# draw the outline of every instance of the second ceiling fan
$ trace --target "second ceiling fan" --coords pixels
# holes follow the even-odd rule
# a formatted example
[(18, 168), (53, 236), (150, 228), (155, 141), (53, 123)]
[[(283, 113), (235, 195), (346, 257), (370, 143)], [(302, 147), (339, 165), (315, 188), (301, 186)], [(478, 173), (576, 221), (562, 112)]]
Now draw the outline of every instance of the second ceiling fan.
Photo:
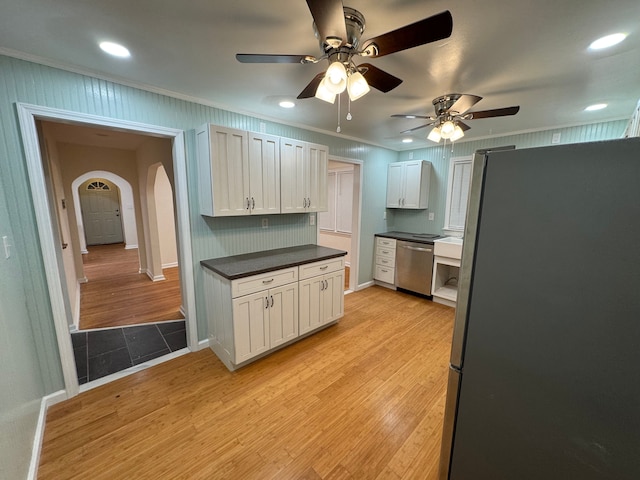
[(469, 112), (472, 107), (483, 98), (479, 96), (467, 94), (452, 93), (444, 95), (433, 100), (435, 111), (435, 116), (427, 116), (407, 114), (396, 114), (391, 117), (414, 119), (427, 119), (431, 122), (400, 132), (404, 135), (429, 126), (434, 126), (427, 138), (432, 141), (437, 142), (442, 138), (454, 141), (464, 136), (464, 132), (470, 128), (461, 120), (470, 120), (514, 115), (518, 113), (520, 106), (514, 106), (489, 110)]
[(242, 63), (317, 63), (324, 59), (329, 61), (329, 68), (315, 77), (296, 98), (302, 99), (315, 96), (330, 103), (334, 102), (337, 94), (341, 93), (346, 89), (351, 100), (355, 100), (366, 94), (371, 86), (385, 93), (397, 87), (403, 81), (369, 63), (356, 65), (352, 58), (356, 56), (375, 58), (447, 38), (451, 35), (453, 26), (451, 13), (446, 11), (367, 40), (361, 43), (361, 36), (365, 29), (365, 17), (355, 9), (343, 6), (342, 0), (306, 0), (314, 21), (313, 26), (322, 52), (319, 57), (308, 55), (252, 54), (236, 54), (236, 59)]

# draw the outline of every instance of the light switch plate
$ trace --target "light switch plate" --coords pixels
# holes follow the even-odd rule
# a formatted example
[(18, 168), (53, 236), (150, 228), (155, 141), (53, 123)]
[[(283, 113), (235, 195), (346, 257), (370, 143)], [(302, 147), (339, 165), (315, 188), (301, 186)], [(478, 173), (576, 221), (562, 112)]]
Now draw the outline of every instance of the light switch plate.
[(430, 212), (428, 216), (428, 218), (431, 222), (432, 221), (435, 219), (435, 215), (434, 212)]
[(309, 223), (311, 226), (315, 225), (315, 214), (311, 214), (309, 217)]
[(5, 254), (5, 258), (8, 259), (10, 258), (10, 249), (11, 245), (9, 243), (8, 238), (7, 236), (3, 236), (2, 238)]

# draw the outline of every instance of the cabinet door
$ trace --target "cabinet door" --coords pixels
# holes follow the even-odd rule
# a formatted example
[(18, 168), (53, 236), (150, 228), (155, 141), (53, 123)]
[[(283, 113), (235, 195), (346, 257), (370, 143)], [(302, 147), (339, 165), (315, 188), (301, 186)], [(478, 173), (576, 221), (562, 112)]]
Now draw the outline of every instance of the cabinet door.
[(238, 364), (270, 349), (270, 339), (268, 310), (270, 301), (267, 290), (253, 294), (233, 299), (233, 316), (235, 359), (234, 363)]
[(388, 165), (387, 192), (387, 208), (402, 208), (402, 199), (404, 194), (403, 190), (404, 166), (402, 163), (393, 163)]
[(419, 160), (420, 161), (405, 162), (404, 198), (402, 208), (411, 208), (420, 209), (428, 207), (428, 199), (430, 176), (430, 163), (425, 161)]
[(247, 132), (211, 125), (210, 130), (210, 153), (214, 216), (231, 216), (246, 215), (250, 213), (248, 208), (249, 192), (249, 173)]
[(269, 290), (269, 299), (270, 303), (269, 308), (270, 333), (271, 349), (277, 346), (292, 340), (298, 336), (298, 283), (297, 282)]
[(322, 275), (299, 281), (299, 331), (300, 335), (304, 334), (317, 328), (322, 325), (322, 317), (321, 313), (322, 303), (321, 299), (323, 280)]
[(342, 317), (344, 312), (344, 270), (343, 270), (330, 274), (324, 275), (324, 288), (322, 292), (323, 298), (322, 314), (323, 316), (323, 323), (327, 323)]
[(328, 150), (325, 146), (313, 144), (308, 144), (307, 151), (308, 159), (306, 163), (307, 170), (305, 173), (305, 180), (307, 187), (307, 211), (311, 212), (328, 211), (327, 179), (328, 169)]
[(280, 142), (281, 182), (281, 213), (301, 213), (305, 212), (306, 198), (304, 175), (305, 151), (305, 143), (289, 139), (282, 138)]
[(275, 214), (280, 213), (280, 144), (279, 137), (257, 133), (249, 133), (249, 194), (251, 205), (250, 214)]

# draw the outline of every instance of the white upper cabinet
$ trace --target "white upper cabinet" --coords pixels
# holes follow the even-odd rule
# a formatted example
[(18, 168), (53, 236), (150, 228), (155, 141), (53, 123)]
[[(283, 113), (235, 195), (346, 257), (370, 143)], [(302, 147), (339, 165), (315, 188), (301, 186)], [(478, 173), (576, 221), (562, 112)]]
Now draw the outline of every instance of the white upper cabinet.
[(328, 207), (327, 194), (328, 150), (326, 146), (295, 140), (281, 138), (281, 213), (297, 213), (326, 211)]
[(431, 168), (431, 163), (423, 160), (415, 160), (413, 161), (391, 163), (388, 167), (387, 190), (387, 208), (424, 209), (428, 208), (429, 187)]
[(327, 211), (327, 192), (328, 150), (326, 146), (259, 133), (249, 132), (215, 125), (205, 124), (196, 131), (200, 213), (207, 216), (236, 216), (258, 214), (301, 213)]
[(280, 213), (280, 138), (275, 136), (250, 132), (248, 136), (249, 148), (249, 188), (250, 214), (275, 214)]
[(246, 215), (250, 213), (247, 207), (249, 196), (249, 169), (247, 132), (206, 124), (196, 131), (199, 178), (199, 192), (200, 214), (210, 216), (229, 216)]

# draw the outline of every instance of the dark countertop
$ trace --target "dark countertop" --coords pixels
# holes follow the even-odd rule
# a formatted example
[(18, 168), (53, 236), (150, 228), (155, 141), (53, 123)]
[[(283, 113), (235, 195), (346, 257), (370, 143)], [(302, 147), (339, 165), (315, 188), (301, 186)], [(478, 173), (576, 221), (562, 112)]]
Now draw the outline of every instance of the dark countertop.
[(378, 233), (374, 235), (376, 236), (390, 238), (398, 240), (409, 241), (418, 243), (429, 244), (433, 244), (435, 239), (442, 238), (444, 237), (442, 235), (434, 234), (425, 234), (404, 232), (390, 231), (392, 232)]
[(306, 245), (277, 249), (219, 258), (202, 260), (201, 265), (226, 278), (232, 280), (249, 276), (328, 259), (344, 256), (347, 252), (317, 245), (310, 244)]

